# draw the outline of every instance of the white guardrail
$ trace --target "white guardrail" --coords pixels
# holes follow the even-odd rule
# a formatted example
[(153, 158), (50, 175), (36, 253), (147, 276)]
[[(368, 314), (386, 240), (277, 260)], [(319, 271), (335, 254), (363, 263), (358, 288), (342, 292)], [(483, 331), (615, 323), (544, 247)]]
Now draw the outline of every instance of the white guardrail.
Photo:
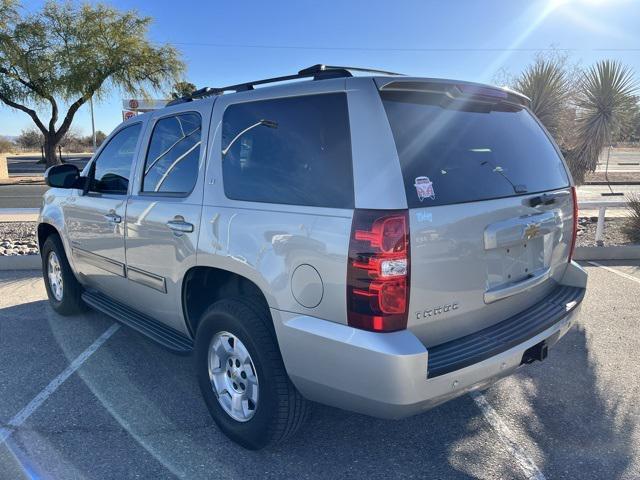
[(597, 245), (602, 245), (604, 240), (604, 231), (606, 208), (627, 208), (627, 202), (623, 201), (579, 201), (578, 206), (579, 210), (593, 210), (598, 209), (599, 211), (596, 229), (595, 241)]

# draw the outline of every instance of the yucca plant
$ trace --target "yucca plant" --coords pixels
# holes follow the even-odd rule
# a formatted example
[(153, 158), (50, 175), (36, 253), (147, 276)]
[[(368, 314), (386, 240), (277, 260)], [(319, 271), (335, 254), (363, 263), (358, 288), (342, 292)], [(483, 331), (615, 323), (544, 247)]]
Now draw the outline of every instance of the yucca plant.
[(531, 108), (533, 112), (544, 125), (560, 146), (565, 143), (565, 132), (560, 128), (567, 113), (567, 104), (569, 97), (569, 84), (565, 68), (565, 63), (563, 59), (538, 56), (533, 63), (525, 69), (515, 82), (514, 88), (531, 98)]
[(635, 243), (640, 243), (640, 194), (631, 194), (628, 198), (628, 208), (630, 213), (629, 217), (625, 221), (623, 231), (630, 240)]
[(613, 135), (626, 125), (630, 118), (629, 112), (634, 108), (636, 86), (631, 69), (617, 61), (605, 60), (599, 62), (584, 72), (578, 84), (578, 91), (575, 99), (576, 105), (576, 112), (575, 135), (567, 155), (567, 160), (576, 182), (582, 183), (587, 172), (595, 171), (599, 156), (605, 146), (610, 144)]

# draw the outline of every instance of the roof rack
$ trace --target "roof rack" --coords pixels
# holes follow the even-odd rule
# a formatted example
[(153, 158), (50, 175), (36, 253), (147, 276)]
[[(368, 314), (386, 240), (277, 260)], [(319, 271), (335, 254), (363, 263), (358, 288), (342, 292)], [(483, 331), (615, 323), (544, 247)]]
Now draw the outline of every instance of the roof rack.
[(353, 76), (351, 72), (358, 72), (373, 73), (385, 75), (400, 75), (402, 74), (381, 70), (356, 67), (338, 66), (333, 66), (321, 64), (317, 64), (310, 67), (302, 69), (296, 74), (270, 78), (253, 81), (222, 87), (206, 87), (195, 91), (189, 95), (169, 102), (166, 106), (170, 106), (182, 103), (189, 102), (193, 100), (221, 94), (230, 91), (238, 92), (243, 91), (253, 90), (255, 86), (265, 84), (312, 77), (316, 80), (332, 78), (351, 77)]

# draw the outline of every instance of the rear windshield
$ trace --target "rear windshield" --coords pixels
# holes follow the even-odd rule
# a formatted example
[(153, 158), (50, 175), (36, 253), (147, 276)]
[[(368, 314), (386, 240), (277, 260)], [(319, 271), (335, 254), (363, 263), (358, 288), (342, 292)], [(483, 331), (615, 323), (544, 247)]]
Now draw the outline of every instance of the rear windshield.
[(566, 187), (570, 183), (561, 159), (544, 131), (526, 109), (506, 102), (494, 103), (465, 100), (453, 100), (441, 94), (410, 92), (380, 92), (394, 137), (401, 165), (409, 208), (414, 208), (484, 200), (538, 192)]

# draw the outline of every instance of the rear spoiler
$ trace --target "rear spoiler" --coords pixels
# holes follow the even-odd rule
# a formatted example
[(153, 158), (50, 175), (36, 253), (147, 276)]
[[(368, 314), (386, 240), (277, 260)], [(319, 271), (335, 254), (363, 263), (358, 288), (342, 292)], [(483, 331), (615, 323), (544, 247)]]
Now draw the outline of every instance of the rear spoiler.
[(457, 99), (467, 97), (473, 97), (481, 100), (490, 101), (503, 101), (529, 107), (531, 102), (527, 96), (505, 87), (499, 87), (469, 82), (450, 80), (422, 78), (404, 78), (400, 79), (376, 78), (375, 80), (379, 90), (384, 91), (395, 91), (416, 92), (433, 93), (446, 95), (452, 99)]

